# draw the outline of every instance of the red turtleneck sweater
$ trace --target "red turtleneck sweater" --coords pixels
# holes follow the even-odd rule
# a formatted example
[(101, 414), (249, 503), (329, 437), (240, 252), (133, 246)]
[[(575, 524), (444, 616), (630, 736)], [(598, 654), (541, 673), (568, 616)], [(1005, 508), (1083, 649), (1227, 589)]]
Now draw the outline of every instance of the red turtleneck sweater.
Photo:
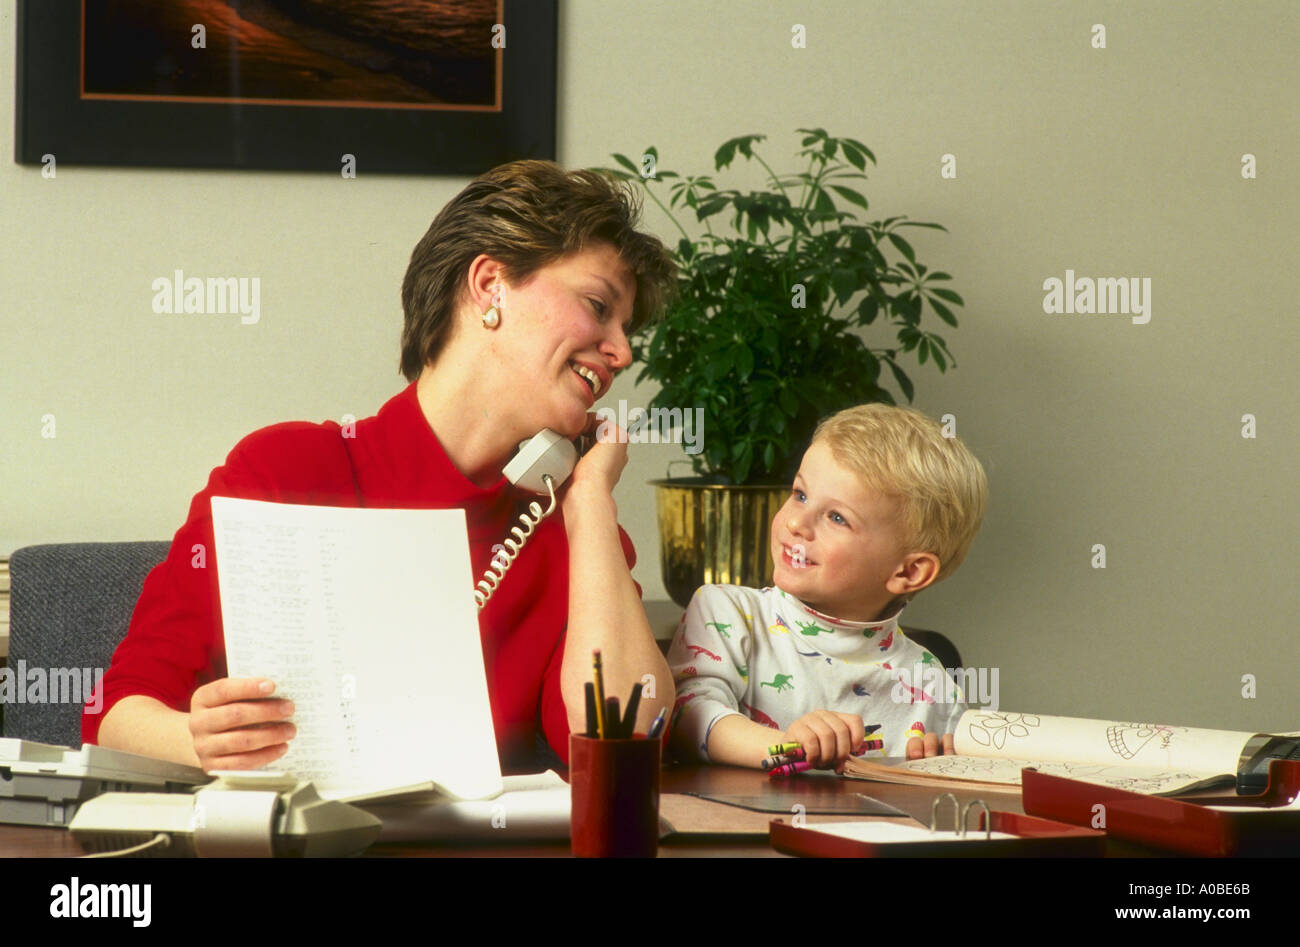
[[(354, 432), (335, 423), (288, 422), (264, 428), (241, 440), (192, 502), (188, 519), (175, 535), (167, 559), (148, 575), (128, 629), (102, 682), (102, 714), (83, 713), (83, 741), (95, 744), (103, 714), (126, 695), (149, 695), (177, 711), (188, 712), (193, 691), (205, 683), (227, 676), (210, 508), (212, 495), (314, 505), (424, 509), (463, 508), (467, 515), (472, 570), (477, 578), (490, 562), (493, 544), (502, 543), (528, 495), (517, 492), (504, 478), (490, 488), (475, 487), (451, 463), (423, 415), (413, 382), (372, 417), (356, 422)], [(559, 510), (539, 525), (478, 618), (501, 766), (507, 771), (531, 758), (538, 726), (561, 759), (567, 762), (569, 730), (559, 682), (568, 609), (568, 545)], [(631, 540), (619, 529), (629, 567), (636, 561)], [(429, 668), (429, 685), (436, 686), (437, 668)]]

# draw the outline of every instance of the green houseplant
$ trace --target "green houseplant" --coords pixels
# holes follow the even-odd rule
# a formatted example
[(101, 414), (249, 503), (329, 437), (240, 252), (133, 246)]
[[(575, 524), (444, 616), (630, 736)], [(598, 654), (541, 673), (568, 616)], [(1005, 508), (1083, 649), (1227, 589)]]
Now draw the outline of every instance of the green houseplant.
[[(707, 565), (675, 584), (722, 581), (760, 584), (771, 577), (766, 537), (775, 498), (783, 498), (818, 419), (844, 407), (870, 401), (895, 403), (889, 381), (911, 402), (915, 389), (901, 362), (906, 356), (944, 371), (955, 362), (943, 338), (929, 329), (935, 318), (955, 328), (962, 297), (945, 285), (952, 277), (924, 266), (900, 231), (907, 227), (946, 228), (898, 216), (872, 221), (858, 218), (870, 205), (856, 186), (876, 159), (868, 147), (852, 138), (834, 138), (821, 128), (804, 130), (796, 159), (805, 169), (779, 176), (754, 148), (766, 136), (749, 134), (724, 141), (713, 158), (716, 172), (729, 167), (738, 155), (761, 166), (768, 176), (764, 190), (720, 189), (710, 175), (683, 175), (658, 167), (658, 149), (646, 147), (638, 164), (623, 154), (612, 154), (619, 167), (601, 169), (636, 186), (665, 212), (681, 235), (673, 254), (679, 266), (678, 293), (662, 320), (632, 340), (634, 356), (645, 364), (637, 380), (652, 379), (661, 385), (649, 408), (703, 408), (706, 426), (700, 452), (691, 458), (697, 482), (660, 481), (660, 526), (679, 533), (665, 518), (664, 485), (764, 487), (767, 498), (751, 512), (712, 515), (714, 541), (758, 559), (761, 575), (751, 568)], [(670, 558), (688, 553), (697, 560), (702, 542), (696, 529), (687, 537), (664, 535), (665, 581), (669, 582)], [(707, 533), (711, 516), (697, 504), (694, 512), (674, 508), (667, 520), (697, 522)], [(698, 236), (691, 236), (673, 210), (693, 212)], [(866, 335), (869, 329), (890, 337), (869, 345)]]

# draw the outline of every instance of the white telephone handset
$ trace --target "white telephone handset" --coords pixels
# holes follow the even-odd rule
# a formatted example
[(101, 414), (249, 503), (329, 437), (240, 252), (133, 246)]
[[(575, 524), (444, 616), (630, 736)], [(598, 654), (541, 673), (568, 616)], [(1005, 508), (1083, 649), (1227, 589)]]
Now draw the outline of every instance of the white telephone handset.
[(578, 455), (575, 444), (549, 429), (544, 429), (528, 441), (522, 444), (518, 453), (503, 469), (503, 473), (510, 482), (533, 493), (546, 495), (550, 492), (544, 478), (550, 476), (555, 488), (564, 482), (576, 466)]
[(550, 505), (544, 510), (539, 502), (529, 502), (528, 511), (519, 515), (521, 526), (512, 527), (513, 538), (504, 539), (504, 551), (497, 553), (473, 593), (480, 611), (490, 598), (537, 524), (554, 510), (556, 503), (555, 491), (570, 475), (578, 460), (578, 450), (572, 442), (550, 430), (543, 430), (521, 446), (519, 451), (505, 467), (503, 473), (510, 482), (530, 492), (550, 496)]

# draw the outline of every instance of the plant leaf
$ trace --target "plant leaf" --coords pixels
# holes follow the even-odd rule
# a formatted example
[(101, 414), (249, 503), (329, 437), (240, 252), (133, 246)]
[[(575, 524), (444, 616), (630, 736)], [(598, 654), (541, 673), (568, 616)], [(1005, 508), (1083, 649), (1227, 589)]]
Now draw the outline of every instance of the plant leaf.
[(913, 401), (914, 391), (913, 383), (902, 370), (892, 359), (885, 359), (897, 383), (909, 402)]
[(849, 188), (838, 185), (830, 185), (831, 189), (847, 200), (865, 209), (868, 209), (868, 201), (864, 196)]
[(866, 161), (866, 156), (851, 140), (840, 139), (840, 148), (845, 157), (850, 163), (861, 171), (865, 171)]
[(717, 195), (713, 195), (700, 201), (696, 207), (697, 219), (701, 221), (723, 210), (728, 206), (729, 202), (727, 198)]
[(612, 156), (617, 162), (639, 178), (640, 174), (639, 170), (635, 164), (624, 155), (617, 153), (613, 153)]
[(942, 374), (946, 371), (946, 363), (938, 346), (932, 346), (930, 350), (934, 361)]
[(906, 257), (908, 261), (914, 264), (916, 262), (914, 250), (906, 240), (896, 233), (891, 232), (886, 234), (887, 237), (900, 252)]
[(951, 326), (956, 327), (958, 324), (956, 317), (945, 305), (932, 298), (927, 300), (931, 306), (940, 317)]
[(848, 300), (859, 287), (858, 275), (854, 270), (840, 267), (831, 271), (831, 284), (838, 301), (841, 305), (845, 304)]
[(841, 139), (841, 143), (849, 145), (861, 152), (874, 164), (876, 163), (876, 158), (869, 148), (859, 141), (849, 138)]
[(752, 374), (754, 366), (754, 355), (752, 350), (749, 346), (741, 344), (736, 347), (733, 363), (736, 367), (736, 372), (743, 378), (747, 378)]

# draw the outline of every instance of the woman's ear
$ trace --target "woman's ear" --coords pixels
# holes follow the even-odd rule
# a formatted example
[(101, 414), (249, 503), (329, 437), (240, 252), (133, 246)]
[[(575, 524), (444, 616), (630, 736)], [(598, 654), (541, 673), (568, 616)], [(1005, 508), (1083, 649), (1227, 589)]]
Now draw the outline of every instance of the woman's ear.
[(466, 275), (466, 291), (468, 300), (476, 312), (481, 314), (493, 306), (502, 312), (504, 301), (504, 295), (507, 282), (504, 264), (486, 254), (481, 254), (471, 262)]

